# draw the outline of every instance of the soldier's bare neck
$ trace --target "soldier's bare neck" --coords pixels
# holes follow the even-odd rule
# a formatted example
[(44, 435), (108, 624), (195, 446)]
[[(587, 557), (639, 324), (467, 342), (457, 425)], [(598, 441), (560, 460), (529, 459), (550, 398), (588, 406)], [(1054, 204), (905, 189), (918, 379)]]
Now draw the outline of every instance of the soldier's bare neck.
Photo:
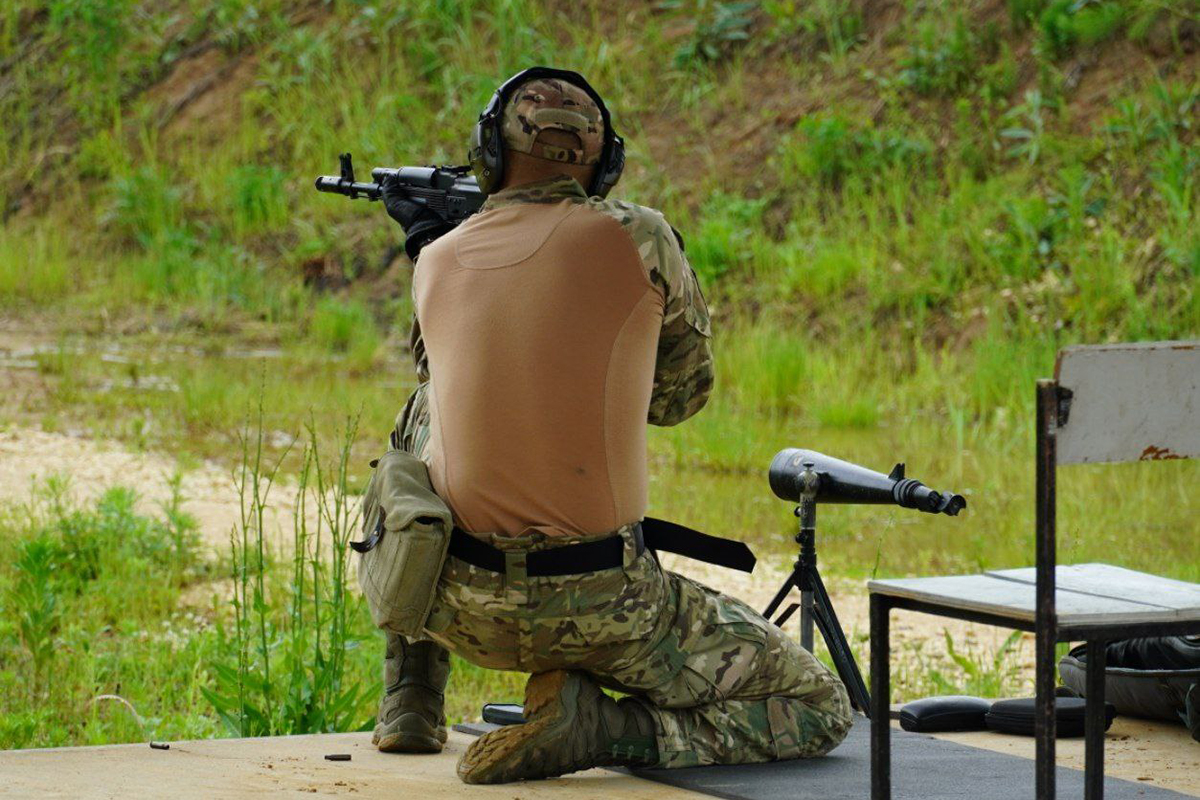
[[(505, 149), (505, 178), (500, 188), (501, 190), (545, 180), (562, 175), (566, 175), (575, 179), (585, 188), (589, 186), (594, 176), (595, 167), (549, 160)], [(535, 142), (555, 147), (578, 148), (578, 137), (570, 133), (551, 129), (541, 132)]]

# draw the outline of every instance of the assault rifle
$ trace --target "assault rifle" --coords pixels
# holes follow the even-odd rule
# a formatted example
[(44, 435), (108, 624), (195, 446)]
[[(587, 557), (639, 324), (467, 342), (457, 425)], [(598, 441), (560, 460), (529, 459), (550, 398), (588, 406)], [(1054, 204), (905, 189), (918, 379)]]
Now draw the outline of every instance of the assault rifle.
[(372, 202), (381, 198), (381, 181), (387, 175), (395, 175), (412, 201), (425, 205), (448, 221), (457, 224), (477, 211), (484, 202), (485, 196), (479, 189), (469, 166), (375, 168), (371, 171), (374, 182), (356, 182), (351, 154), (339, 154), (340, 176), (319, 176), (314, 184), (318, 191), (343, 195), (352, 199), (365, 198)]

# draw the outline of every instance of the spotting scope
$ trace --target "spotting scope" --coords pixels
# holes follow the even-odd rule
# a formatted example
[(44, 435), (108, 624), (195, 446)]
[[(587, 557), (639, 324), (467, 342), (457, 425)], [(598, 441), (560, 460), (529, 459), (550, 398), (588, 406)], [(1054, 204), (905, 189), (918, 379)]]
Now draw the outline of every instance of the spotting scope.
[(930, 513), (942, 513), (953, 516), (966, 506), (966, 500), (957, 494), (932, 490), (919, 481), (905, 477), (905, 465), (899, 462), (888, 475), (811, 450), (791, 448), (780, 451), (774, 458), (769, 469), (769, 480), (772, 490), (779, 498), (799, 503), (807, 488), (815, 502), (851, 504), (893, 504)]

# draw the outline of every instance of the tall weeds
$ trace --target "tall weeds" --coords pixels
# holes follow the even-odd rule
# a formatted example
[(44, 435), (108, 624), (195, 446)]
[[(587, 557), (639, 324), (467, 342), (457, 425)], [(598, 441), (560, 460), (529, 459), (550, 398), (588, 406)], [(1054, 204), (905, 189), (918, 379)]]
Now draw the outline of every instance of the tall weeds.
[(347, 420), (334, 459), (323, 460), (314, 424), (307, 425), (293, 505), (289, 580), (281, 585), (273, 580), (272, 559), (279, 555), (270, 544), (271, 497), (283, 458), (265, 463), (261, 414), (256, 432), (244, 434), (242, 462), (235, 481), (241, 498), (241, 518), (230, 538), (233, 591), (233, 630), (220, 632), (220, 658), (212, 664), (215, 686), (202, 691), (232, 733), (241, 736), (279, 735), (346, 730), (365, 724), (362, 709), (373, 684), (351, 679), (347, 672), (346, 654), (357, 647), (363, 638), (351, 630), (350, 620), (362, 601), (348, 592), (347, 543), (357, 522), (358, 506), (348, 495), (349, 456), (357, 431), (357, 419)]

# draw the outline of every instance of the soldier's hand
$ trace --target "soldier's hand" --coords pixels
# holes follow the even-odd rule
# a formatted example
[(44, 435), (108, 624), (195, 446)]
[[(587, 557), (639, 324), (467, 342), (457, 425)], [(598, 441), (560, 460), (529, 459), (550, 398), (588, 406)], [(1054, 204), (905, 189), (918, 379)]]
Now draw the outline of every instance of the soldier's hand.
[(407, 233), (418, 223), (445, 223), (444, 219), (426, 205), (413, 201), (394, 174), (387, 174), (380, 180), (381, 198), (387, 212)]
[(415, 260), (423, 246), (433, 241), (453, 228), (453, 224), (428, 207), (411, 199), (394, 174), (387, 174), (381, 181), (381, 198), (388, 214), (401, 225), (406, 234), (405, 250), (410, 259)]

